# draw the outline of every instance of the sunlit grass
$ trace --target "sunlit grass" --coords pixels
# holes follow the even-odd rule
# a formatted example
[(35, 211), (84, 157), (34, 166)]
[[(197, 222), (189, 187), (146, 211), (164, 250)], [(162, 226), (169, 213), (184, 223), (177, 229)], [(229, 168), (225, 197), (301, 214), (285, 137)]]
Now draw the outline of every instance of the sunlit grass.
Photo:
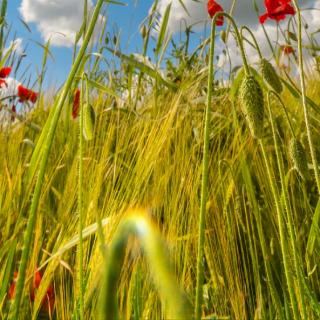
[[(99, 65), (99, 54), (92, 58), (87, 49), (94, 22), (90, 24), (85, 10), (85, 21), (77, 39), (86, 38), (77, 54), (65, 85), (49, 105), (40, 96), (35, 108), (28, 112), (21, 111), (11, 122), (12, 111), (0, 132), (0, 319), (36, 319), (40, 317), (58, 319), (162, 319), (173, 318), (242, 319), (320, 319), (318, 256), (320, 233), (319, 229), (320, 209), (316, 166), (319, 161), (319, 79), (316, 73), (308, 80), (300, 68), (300, 74), (307, 87), (300, 89), (298, 79), (283, 73), (276, 67), (272, 76), (282, 83), (283, 91), (270, 92), (268, 78), (246, 60), (243, 52), (244, 66), (227, 86), (213, 81), (214, 63), (207, 69), (207, 60), (197, 51), (192, 57), (185, 51), (177, 67), (169, 66), (167, 74), (159, 71), (167, 45), (166, 32), (168, 19), (163, 20), (156, 46), (156, 68), (144, 61), (155, 11), (151, 12), (143, 35), (145, 43), (142, 56), (125, 55), (117, 48), (107, 48), (120, 60), (124, 71), (109, 70), (105, 77), (96, 76)], [(254, 77), (264, 115), (256, 129), (255, 117), (247, 114), (249, 100), (245, 85), (249, 77)], [(71, 117), (75, 88), (81, 88), (79, 116)], [(54, 286), (54, 310), (44, 308), (48, 287)], [(293, 138), (302, 143), (303, 157), (289, 148)], [(33, 298), (34, 274), (39, 269), (43, 276)], [(10, 295), (11, 286), (20, 288), (21, 299)], [(44, 52), (43, 69), (50, 49), (49, 41)], [(213, 26), (211, 40), (211, 57), (215, 38)], [(13, 282), (14, 272), (19, 270), (18, 283)], [(243, 40), (242, 32), (237, 34), (239, 46)], [(301, 171), (299, 161), (307, 161)], [(25, 229), (29, 230), (29, 237), (23, 238)], [(41, 90), (43, 82), (41, 77), (38, 84)], [(169, 5), (165, 15), (171, 14)], [(100, 12), (98, 7), (92, 19)]]

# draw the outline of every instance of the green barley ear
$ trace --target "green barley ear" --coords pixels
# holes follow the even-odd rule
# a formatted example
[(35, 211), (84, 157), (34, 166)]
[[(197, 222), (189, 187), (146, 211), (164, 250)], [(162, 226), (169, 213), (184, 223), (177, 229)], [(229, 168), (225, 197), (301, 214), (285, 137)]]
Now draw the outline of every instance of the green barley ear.
[(270, 62), (263, 58), (260, 63), (260, 70), (263, 78), (266, 82), (276, 93), (281, 94), (283, 87), (280, 79), (274, 68)]
[(307, 179), (309, 175), (308, 165), (306, 152), (304, 148), (299, 140), (295, 138), (294, 138), (290, 141), (289, 148), (289, 152), (292, 163), (293, 161), (294, 169), (298, 172), (302, 179)]
[(83, 134), (84, 138), (88, 141), (93, 139), (95, 122), (95, 112), (91, 104), (87, 103), (85, 103), (83, 107), (83, 130)]
[(257, 81), (253, 76), (247, 75), (243, 80), (239, 89), (240, 97), (240, 102), (242, 110), (246, 119), (248, 123), (249, 127), (251, 133), (254, 138), (261, 138), (263, 130), (264, 105), (263, 92), (260, 85)]

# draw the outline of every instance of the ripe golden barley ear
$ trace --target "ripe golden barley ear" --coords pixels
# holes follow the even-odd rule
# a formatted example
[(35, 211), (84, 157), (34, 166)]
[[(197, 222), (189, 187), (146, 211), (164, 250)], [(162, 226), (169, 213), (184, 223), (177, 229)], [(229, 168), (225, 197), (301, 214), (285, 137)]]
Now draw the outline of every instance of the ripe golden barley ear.
[(260, 70), (263, 78), (266, 82), (275, 92), (279, 94), (282, 92), (283, 88), (281, 81), (276, 71), (272, 65), (272, 64), (267, 61), (267, 60), (263, 58), (260, 63)]
[(239, 90), (240, 102), (242, 111), (246, 119), (251, 133), (254, 138), (261, 138), (263, 131), (264, 103), (263, 92), (260, 85), (254, 77), (246, 75), (240, 86)]
[(307, 158), (306, 152), (300, 141), (295, 138), (293, 138), (290, 142), (289, 147), (289, 151), (290, 157), (294, 167), (297, 171), (301, 177), (304, 180), (308, 178), (309, 174)]
[(95, 122), (95, 112), (93, 108), (89, 103), (85, 103), (83, 107), (83, 134), (84, 138), (88, 141), (93, 139)]

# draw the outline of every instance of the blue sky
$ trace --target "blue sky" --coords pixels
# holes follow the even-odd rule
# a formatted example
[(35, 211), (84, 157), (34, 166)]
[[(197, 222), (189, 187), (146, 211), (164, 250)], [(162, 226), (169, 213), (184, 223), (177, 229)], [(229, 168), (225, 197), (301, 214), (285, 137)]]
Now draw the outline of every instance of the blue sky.
[[(72, 35), (78, 30), (78, 25), (81, 21), (83, 0), (9, 0), (7, 20), (12, 26), (11, 36), (16, 32), (16, 37), (23, 39), (23, 46), (28, 45), (26, 57), (23, 62), (21, 70), (29, 66), (28, 72), (35, 77), (36, 71), (41, 65), (43, 49), (34, 42), (45, 43), (45, 38), (55, 34), (56, 46), (51, 46), (51, 51), (54, 57), (54, 61), (50, 60), (45, 82), (46, 86), (52, 86), (56, 87), (64, 81), (70, 69), (72, 48), (60, 45), (67, 43), (61, 35), (57, 35), (57, 31)], [(115, 28), (121, 31), (121, 49), (125, 52), (140, 53), (142, 49), (141, 40), (138, 27), (147, 14), (154, 0), (121, 0), (127, 3), (126, 7), (112, 5), (108, 6), (106, 14), (108, 21), (107, 25), (108, 31), (112, 34)], [(197, 23), (200, 32), (193, 35), (193, 45), (199, 43), (204, 29), (204, 23), (209, 21), (206, 6), (207, 0), (183, 0), (191, 15), (187, 16), (178, 0), (159, 0), (158, 10), (162, 15), (170, 1), (172, 1), (172, 8), (169, 23), (171, 33), (179, 31), (182, 18), (189, 24)], [(238, 0), (234, 14), (237, 23), (249, 26), (255, 35), (263, 53), (267, 58), (270, 52), (264, 33), (258, 21), (257, 15), (252, 8), (252, 0)], [(306, 20), (309, 24), (309, 30), (314, 30), (320, 27), (320, 16), (319, 11), (313, 11), (304, 12)], [(277, 32), (277, 27), (275, 21), (267, 21), (265, 27), (273, 43), (283, 44), (284, 39), (275, 39)], [(235, 45), (234, 39), (230, 38), (228, 44), (232, 61), (235, 66), (241, 64), (241, 60)], [(301, 0), (300, 3), (307, 7), (320, 6), (320, 0)], [(247, 47), (247, 53), (251, 62), (255, 62), (258, 58), (256, 51), (251, 47)], [(18, 19), (22, 17), (19, 9), (23, 5), (23, 18), (27, 21), (33, 32), (28, 31)], [(230, 8), (232, 0), (217, 0), (227, 12)], [(265, 11), (263, 0), (257, 0), (261, 14)], [(217, 43), (217, 55), (224, 49), (224, 43)], [(281, 25), (286, 29), (285, 20)], [(17, 74), (18, 80), (23, 80)]]
[[(138, 27), (141, 22), (147, 16), (148, 11), (152, 4), (153, 0), (145, 0), (141, 1), (127, 1), (128, 5), (125, 7), (113, 5), (108, 7), (107, 15), (108, 17), (108, 29), (118, 28), (121, 31), (123, 48), (132, 52), (137, 52), (141, 46), (141, 39)], [(11, 39), (16, 31), (16, 37), (23, 39), (23, 47), (28, 43), (27, 55), (24, 61), (22, 70), (31, 64), (29, 69), (31, 73), (41, 67), (43, 49), (34, 42), (45, 43), (35, 23), (28, 24), (33, 33), (30, 33), (19, 19), (22, 19), (19, 9), (22, 0), (8, 0), (7, 22), (12, 25)], [(51, 49), (55, 61), (49, 60), (49, 65), (46, 82), (49, 85), (55, 85), (62, 82), (65, 78), (70, 68), (72, 55), (72, 48), (52, 46)]]

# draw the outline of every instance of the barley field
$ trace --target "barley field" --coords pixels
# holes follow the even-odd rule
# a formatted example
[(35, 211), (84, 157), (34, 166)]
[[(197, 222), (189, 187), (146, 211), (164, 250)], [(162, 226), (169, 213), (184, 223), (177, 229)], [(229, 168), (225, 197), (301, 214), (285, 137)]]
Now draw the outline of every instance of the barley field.
[[(143, 45), (139, 54), (122, 52), (117, 37), (107, 37), (108, 19), (95, 47), (90, 42), (100, 14), (108, 6), (126, 5), (124, 0), (97, 0), (91, 12), (84, 0), (83, 21), (75, 40), (72, 65), (62, 86), (50, 93), (45, 87), (43, 78), (51, 51), (51, 41), (44, 42), (42, 66), (34, 86), (20, 83), (10, 96), (1, 92), (0, 132), (0, 319), (182, 319), (241, 320), (257, 319), (320, 320), (320, 171), (320, 62), (319, 47), (316, 38), (304, 36), (310, 31), (302, 17), (301, 3), (296, 0), (261, 0), (265, 11), (257, 13), (258, 24), (272, 23), (283, 33), (285, 41), (274, 43), (266, 32), (264, 41), (270, 44), (271, 56), (265, 57), (252, 29), (234, 22), (233, 11), (240, 1), (233, 0), (230, 11), (224, 8), (224, 1), (203, 1), (209, 20), (207, 36), (197, 47), (189, 46), (190, 29), (185, 29), (183, 41), (173, 47), (169, 45), (168, 22), (173, 14), (170, 3), (159, 21), (156, 1), (139, 30)], [(12, 47), (5, 51), (9, 30), (6, 15), (8, 0), (1, 0), (0, 36), (0, 90), (10, 87), (9, 75), (19, 63)], [(233, 41), (239, 53), (240, 65), (231, 64), (228, 73), (221, 73), (216, 57), (221, 41), (227, 46)], [(258, 54), (259, 63), (251, 63), (248, 46)], [(153, 57), (149, 60), (147, 52), (153, 40)], [(105, 69), (104, 60), (114, 61)], [(178, 2), (187, 10), (184, 0), (173, 0)], [(291, 63), (285, 66), (281, 61), (284, 57)]]

